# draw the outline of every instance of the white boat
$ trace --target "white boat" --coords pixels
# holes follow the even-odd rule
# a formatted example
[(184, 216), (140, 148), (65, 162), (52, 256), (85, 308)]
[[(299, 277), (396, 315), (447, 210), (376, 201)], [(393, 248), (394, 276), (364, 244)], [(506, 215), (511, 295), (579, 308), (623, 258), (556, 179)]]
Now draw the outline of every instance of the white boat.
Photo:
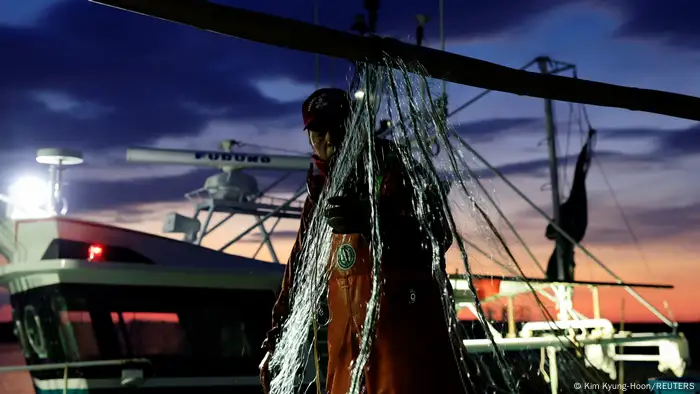
[[(26, 358), (26, 365), (0, 368), (0, 372), (29, 371), (37, 393), (56, 392), (84, 393), (132, 391), (135, 387), (149, 392), (260, 393), (258, 364), (264, 355), (261, 345), (269, 328), (271, 312), (284, 270), (283, 265), (232, 255), (200, 246), (201, 240), (216, 227), (207, 225), (213, 213), (255, 215), (265, 219), (278, 217), (299, 218), (301, 207), (292, 200), (280, 203), (259, 192), (253, 178), (234, 171), (241, 167), (308, 169), (309, 158), (214, 152), (158, 151), (159, 161), (178, 161), (178, 155), (194, 159), (198, 165), (225, 167), (225, 171), (208, 179), (205, 188), (197, 191), (196, 210), (210, 213), (202, 228), (197, 220), (173, 214), (165, 219), (165, 232), (183, 232), (185, 240), (181, 241), (94, 222), (79, 220), (57, 213), (56, 202), (62, 202), (60, 173), (69, 165), (83, 162), (80, 152), (63, 149), (39, 150), (37, 161), (49, 165), (53, 175), (49, 187), (52, 202), (31, 212), (33, 216), (4, 222), (3, 250), (10, 263), (0, 267), (0, 285), (9, 289), (16, 335)], [(129, 152), (131, 160), (154, 161), (154, 153), (143, 155), (148, 150), (136, 149)]]

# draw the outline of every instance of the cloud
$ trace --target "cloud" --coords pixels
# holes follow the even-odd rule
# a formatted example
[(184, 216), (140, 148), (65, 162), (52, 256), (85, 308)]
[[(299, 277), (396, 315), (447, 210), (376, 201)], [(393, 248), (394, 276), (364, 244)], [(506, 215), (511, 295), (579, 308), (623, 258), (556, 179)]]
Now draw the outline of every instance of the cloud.
[(61, 113), (80, 119), (87, 119), (99, 117), (111, 111), (112, 109), (95, 103), (87, 102), (82, 102), (64, 93), (47, 91), (35, 91), (29, 95), (36, 101), (44, 105), (46, 109), (52, 112)]
[(624, 21), (618, 30), (618, 36), (643, 38), (657, 40), (669, 45), (686, 48), (695, 49), (699, 48), (697, 37), (700, 33), (700, 27), (697, 23), (696, 17), (700, 12), (700, 3), (693, 0), (676, 0), (672, 2), (662, 2), (654, 0), (622, 0), (614, 5), (623, 12)]
[(627, 129), (602, 130), (601, 135), (602, 138), (619, 140), (620, 141), (628, 141), (631, 139), (644, 139), (649, 140), (655, 145), (655, 149), (650, 153), (650, 159), (657, 159), (666, 160), (700, 153), (700, 123), (696, 123), (687, 128), (670, 130), (637, 128)]
[[(196, 133), (208, 122), (212, 114), (230, 118), (254, 120), (294, 113), (298, 110), (298, 103), (284, 103), (266, 98), (249, 79), (274, 75), (276, 64), (267, 69), (263, 62), (255, 68), (255, 60), (239, 53), (251, 53), (256, 49), (256, 59), (273, 49), (253, 48), (249, 43), (224, 38), (208, 33), (83, 2), (63, 1), (50, 8), (37, 28), (0, 27), (0, 45), (11, 55), (3, 58), (3, 70), (6, 77), (0, 83), (0, 124), (5, 138), (3, 148), (41, 144), (48, 145), (71, 145), (94, 148), (126, 142), (145, 142), (161, 135), (186, 135)], [(294, 71), (295, 57), (285, 62)]]
[(530, 118), (523, 117), (519, 118), (502, 118), (481, 120), (479, 121), (462, 123), (454, 126), (455, 132), (472, 143), (495, 142), (498, 138), (510, 133), (532, 133), (536, 132), (540, 133), (544, 133), (544, 120), (540, 118)]
[[(599, 131), (597, 143), (594, 147), (596, 163), (606, 168), (613, 166), (629, 171), (641, 171), (662, 166), (671, 167), (685, 158), (700, 154), (700, 123), (687, 128), (668, 130), (632, 128), (626, 129), (604, 129)], [(538, 122), (525, 118), (477, 122), (480, 127), (464, 125), (461, 134), (478, 142), (489, 142), (496, 143), (499, 138), (504, 139), (513, 133), (519, 134), (541, 132)], [(549, 177), (549, 159), (545, 157), (508, 163), (497, 166), (498, 170), (506, 176)], [(578, 148), (573, 155), (559, 155), (558, 166), (572, 167), (577, 160)], [(484, 180), (498, 176), (486, 167), (475, 170), (476, 175)], [(603, 149), (597, 147), (605, 144)]]
[[(275, 230), (272, 235), (273, 241), (284, 239), (289, 239), (294, 240), (297, 236), (297, 231), (293, 230)], [(251, 232), (244, 238), (237, 242), (250, 243), (261, 243), (264, 239), (261, 232)], [(275, 221), (267, 221), (266, 226), (268, 229), (272, 226), (268, 223)]]
[[(691, 234), (695, 234), (698, 221), (700, 217), (700, 200), (695, 196), (689, 199), (668, 200), (661, 202), (656, 202), (651, 196), (649, 204), (635, 204), (630, 201), (621, 201), (621, 209), (615, 202), (609, 193), (589, 187), (588, 199), (589, 225), (584, 241), (585, 245), (628, 245), (636, 239), (642, 244), (662, 244), (666, 241), (679, 245), (695, 237), (683, 237)], [(531, 208), (527, 208), (514, 213), (510, 218), (516, 225), (519, 231), (534, 229), (543, 233), (546, 226), (544, 218), (537, 212)], [(552, 211), (551, 201), (543, 204), (538, 204), (543, 211), (548, 213)], [(630, 227), (634, 234), (630, 234)]]
[[(679, 241), (679, 236), (693, 232), (700, 219), (700, 201), (684, 205), (653, 208), (625, 208), (625, 216), (629, 219), (629, 223), (637, 239), (644, 241), (652, 241), (656, 242), (673, 239)], [(594, 224), (595, 228), (587, 236), (586, 241), (598, 244), (627, 244), (634, 240), (624, 224), (619, 212), (612, 214), (614, 222), (609, 222), (602, 224)]]

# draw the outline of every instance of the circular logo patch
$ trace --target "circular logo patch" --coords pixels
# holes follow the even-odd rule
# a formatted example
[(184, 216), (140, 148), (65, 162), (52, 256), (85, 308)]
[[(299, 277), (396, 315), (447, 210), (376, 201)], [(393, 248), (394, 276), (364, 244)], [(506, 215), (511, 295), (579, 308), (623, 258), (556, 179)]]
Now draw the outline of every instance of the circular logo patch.
[(350, 269), (356, 262), (356, 253), (353, 247), (349, 244), (342, 244), (338, 249), (336, 254), (337, 258), (337, 264), (339, 268), (343, 271)]

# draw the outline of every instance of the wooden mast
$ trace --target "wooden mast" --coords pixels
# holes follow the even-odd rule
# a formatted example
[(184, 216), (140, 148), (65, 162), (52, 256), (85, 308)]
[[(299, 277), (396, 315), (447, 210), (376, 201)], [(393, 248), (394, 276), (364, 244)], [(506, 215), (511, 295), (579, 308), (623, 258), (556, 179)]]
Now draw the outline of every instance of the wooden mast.
[(201, 29), (270, 45), (355, 61), (382, 63), (387, 56), (421, 64), (428, 76), (464, 85), (546, 99), (648, 112), (700, 121), (700, 98), (667, 92), (627, 87), (554, 75), (548, 75), (518, 70), (476, 59), (424, 47), (419, 47), (392, 39), (373, 37), (364, 37), (312, 24), (257, 12), (196, 0), (90, 0), (93, 2), (191, 26)]

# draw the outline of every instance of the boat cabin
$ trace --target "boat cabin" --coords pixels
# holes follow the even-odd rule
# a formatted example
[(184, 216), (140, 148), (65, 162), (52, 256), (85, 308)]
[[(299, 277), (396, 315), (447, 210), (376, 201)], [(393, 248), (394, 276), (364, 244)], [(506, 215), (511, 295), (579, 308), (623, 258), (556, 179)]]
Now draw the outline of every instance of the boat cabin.
[(17, 221), (14, 230), (15, 251), (11, 263), (0, 268), (0, 283), (10, 290), (16, 334), (21, 344), (37, 393), (60, 392), (120, 392), (137, 388), (153, 393), (231, 393), (260, 393), (258, 366), (264, 355), (261, 345), (270, 324), (270, 316), (285, 266), (225, 254), (189, 243), (120, 228), (61, 217), (48, 219)]

